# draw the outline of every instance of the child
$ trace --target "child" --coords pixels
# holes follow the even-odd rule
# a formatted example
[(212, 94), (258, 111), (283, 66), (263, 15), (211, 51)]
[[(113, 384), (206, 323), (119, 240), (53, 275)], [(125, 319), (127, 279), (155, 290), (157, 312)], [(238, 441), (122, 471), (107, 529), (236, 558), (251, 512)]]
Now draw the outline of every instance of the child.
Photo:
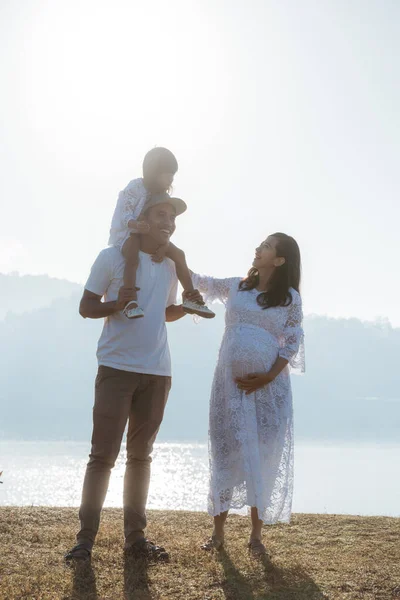
[[(153, 194), (169, 191), (178, 168), (178, 163), (173, 153), (164, 148), (154, 148), (146, 154), (143, 164), (143, 178), (133, 180), (128, 185), (119, 195), (111, 226), (109, 244), (120, 249), (125, 259), (124, 280), (124, 287), (136, 289), (136, 275), (140, 244), (139, 236), (148, 233), (149, 227), (145, 221), (140, 220), (145, 205)], [(159, 248), (153, 260), (161, 262), (165, 255), (175, 262), (177, 276), (184, 290), (183, 308), (185, 312), (198, 315), (207, 318), (212, 318), (216, 315), (208, 307), (201, 303), (192, 302), (185, 298), (185, 294), (194, 290), (190, 272), (187, 266), (184, 252), (171, 243)], [(135, 298), (126, 305), (123, 312), (127, 318), (131, 319), (143, 317), (144, 313), (138, 304), (135, 290)]]

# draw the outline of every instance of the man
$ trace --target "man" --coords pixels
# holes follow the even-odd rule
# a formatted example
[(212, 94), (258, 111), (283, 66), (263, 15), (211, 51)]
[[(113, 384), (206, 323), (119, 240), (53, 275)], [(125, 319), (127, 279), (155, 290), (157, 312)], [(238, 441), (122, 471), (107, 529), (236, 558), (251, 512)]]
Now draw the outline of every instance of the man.
[[(66, 556), (67, 561), (89, 559), (99, 526), (101, 511), (107, 491), (110, 474), (118, 455), (125, 428), (128, 421), (127, 446), (127, 459), (123, 493), (125, 550), (144, 554), (149, 557), (164, 560), (169, 558), (165, 550), (147, 541), (144, 534), (146, 523), (145, 511), (150, 477), (151, 452), (160, 426), (171, 385), (171, 365), (165, 321), (174, 321), (185, 315), (181, 306), (175, 306), (178, 282), (174, 263), (167, 258), (159, 264), (151, 260), (159, 245), (166, 244), (175, 230), (175, 218), (186, 210), (186, 203), (163, 193), (152, 197), (147, 206), (144, 217), (149, 226), (149, 233), (141, 237), (137, 284), (140, 291), (140, 302), (146, 313), (143, 319), (128, 320), (121, 312), (133, 296), (133, 289), (121, 287), (125, 265), (122, 255), (116, 248), (110, 247), (101, 252), (93, 265), (80, 305), (80, 314), (86, 318), (105, 318), (104, 328), (99, 341), (97, 354), (99, 366), (95, 387), (92, 444), (89, 462), (86, 471), (79, 514), (81, 528), (77, 536), (77, 544)], [(202, 299), (197, 291), (189, 299)]]

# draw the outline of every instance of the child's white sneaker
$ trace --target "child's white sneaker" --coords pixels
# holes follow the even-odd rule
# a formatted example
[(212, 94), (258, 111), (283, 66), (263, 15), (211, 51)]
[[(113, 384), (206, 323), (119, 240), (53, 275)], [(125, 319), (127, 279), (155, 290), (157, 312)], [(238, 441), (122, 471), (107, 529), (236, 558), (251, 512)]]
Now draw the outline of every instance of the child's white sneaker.
[(130, 301), (126, 306), (122, 312), (129, 319), (133, 319), (140, 318), (144, 317), (144, 313), (142, 309), (138, 306), (137, 302), (133, 301)]
[(213, 318), (217, 315), (212, 311), (205, 305), (190, 301), (191, 300), (185, 299), (182, 305), (184, 312), (191, 314), (195, 314), (204, 318)]

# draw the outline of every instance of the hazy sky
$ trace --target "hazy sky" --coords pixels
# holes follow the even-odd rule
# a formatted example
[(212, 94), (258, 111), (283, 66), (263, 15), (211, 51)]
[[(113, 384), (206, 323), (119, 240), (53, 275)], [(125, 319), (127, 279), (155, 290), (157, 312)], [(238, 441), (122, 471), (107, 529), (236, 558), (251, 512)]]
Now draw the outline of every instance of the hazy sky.
[(301, 245), (304, 267), (303, 295), (307, 312), (372, 318), (381, 314), (400, 326), (399, 158), (400, 154), (400, 3), (395, 0), (195, 0), (115, 0), (107, 2), (96, 0), (0, 0), (0, 141), (1, 167), (0, 272), (44, 273), (83, 282), (98, 251), (107, 244), (109, 226), (118, 191), (138, 175), (144, 153), (154, 145), (166, 145), (174, 151), (181, 163), (174, 190), (186, 200), (191, 210), (179, 218), (175, 242), (185, 249), (191, 268), (219, 276), (243, 275), (250, 266), (256, 244), (277, 229), (294, 235)]

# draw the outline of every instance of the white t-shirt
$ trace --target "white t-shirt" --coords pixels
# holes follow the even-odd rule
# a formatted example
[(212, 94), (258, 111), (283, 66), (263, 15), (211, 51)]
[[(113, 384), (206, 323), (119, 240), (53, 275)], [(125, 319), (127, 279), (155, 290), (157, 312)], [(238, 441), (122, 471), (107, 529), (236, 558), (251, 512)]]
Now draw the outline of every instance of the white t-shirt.
[[(150, 255), (140, 252), (136, 279), (136, 283), (139, 288), (138, 301), (145, 314), (144, 318), (129, 320), (120, 311), (106, 318), (101, 336), (98, 343), (97, 357), (99, 365), (107, 366), (126, 371), (166, 376), (171, 376), (171, 364), (165, 320), (165, 309), (176, 302), (178, 283), (174, 262), (167, 258), (161, 263), (153, 263)], [(105, 302), (117, 300), (119, 290), (123, 283), (123, 275), (125, 263), (123, 256), (117, 248), (110, 247), (101, 251), (94, 264), (85, 287), (88, 291), (104, 297)]]

